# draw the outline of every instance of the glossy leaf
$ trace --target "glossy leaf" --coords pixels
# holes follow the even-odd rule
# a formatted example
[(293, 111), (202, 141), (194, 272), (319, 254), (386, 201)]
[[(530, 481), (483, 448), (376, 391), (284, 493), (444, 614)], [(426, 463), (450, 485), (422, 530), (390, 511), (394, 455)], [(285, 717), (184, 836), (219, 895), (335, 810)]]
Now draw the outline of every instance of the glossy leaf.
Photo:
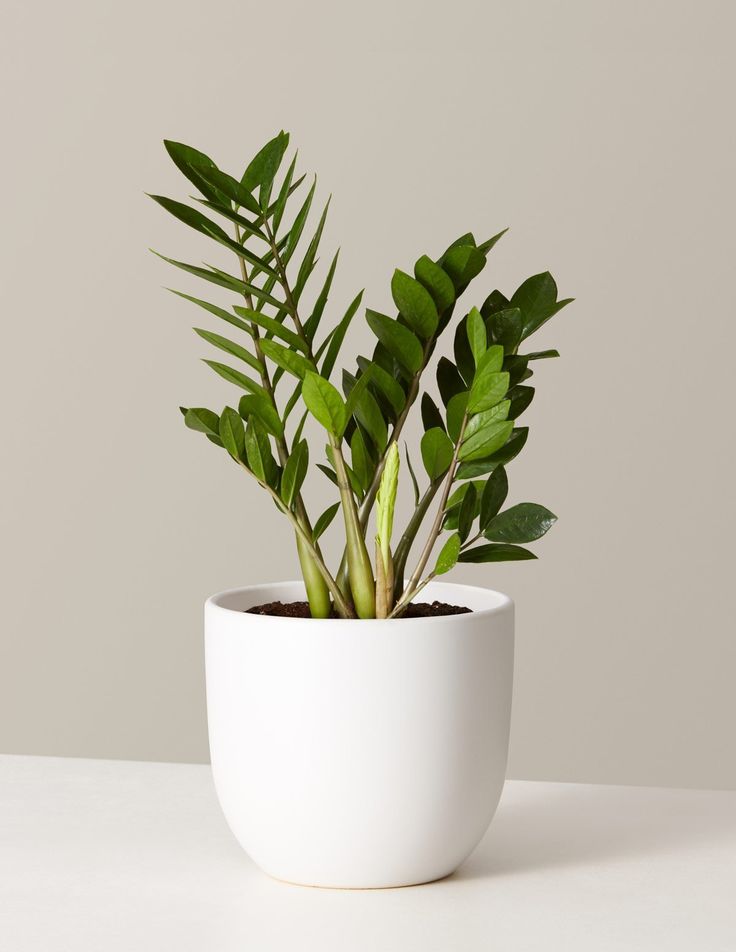
[(437, 382), (443, 404), (447, 407), (451, 399), (456, 395), (466, 390), (466, 385), (456, 367), (447, 357), (441, 357), (438, 363), (436, 374)]
[(455, 364), (462, 377), (465, 382), (466, 387), (471, 387), (476, 371), (476, 366), (473, 354), (469, 342), (467, 328), (467, 316), (459, 322), (456, 328), (453, 344), (453, 354)]
[(339, 248), (333, 258), (322, 287), (317, 297), (312, 311), (308, 319), (304, 324), (304, 330), (307, 340), (311, 343), (314, 339), (317, 329), (322, 318), (334, 277), (339, 256)]
[(558, 358), (560, 355), (558, 350), (554, 349), (549, 349), (542, 351), (534, 352), (524, 355), (528, 361), (553, 358)]
[(421, 440), (421, 454), (426, 471), (431, 481), (442, 475), (447, 471), (452, 461), (454, 450), (453, 443), (443, 429), (435, 427), (425, 432)]
[(471, 482), (460, 505), (458, 516), (458, 533), (462, 542), (465, 542), (469, 535), (473, 524), (476, 512), (477, 495), (475, 487)]
[(468, 421), (464, 434), (464, 441), (466, 442), (477, 433), (490, 425), (507, 420), (510, 407), (510, 400), (504, 400), (492, 408), (474, 415)]
[(505, 354), (510, 354), (515, 352), (522, 338), (523, 324), (522, 312), (517, 308), (505, 308), (490, 315), (488, 322), (494, 342), (503, 346)]
[(261, 327), (270, 334), (282, 340), (292, 348), (307, 353), (308, 347), (298, 334), (286, 327), (280, 322), (257, 311), (244, 307), (234, 306), (234, 310), (240, 317)]
[(394, 417), (401, 413), (406, 401), (406, 396), (401, 386), (396, 379), (376, 363), (359, 357), (358, 365), (364, 373), (370, 372), (371, 378), (371, 384), (388, 402)]
[(519, 307), (523, 315), (523, 338), (528, 337), (573, 299), (557, 300), (557, 285), (549, 271), (532, 276), (524, 281), (511, 298), (511, 307)]
[(505, 372), (499, 372), (484, 368), (479, 368), (473, 383), (468, 401), (468, 413), (476, 413), (489, 409), (494, 406), (504, 398), (509, 386), (509, 374)]
[(312, 414), (325, 429), (335, 437), (342, 437), (347, 421), (345, 404), (339, 393), (331, 383), (316, 373), (311, 372), (306, 374), (302, 387), (302, 396), (307, 407)]
[(268, 435), (260, 422), (255, 417), (251, 417), (245, 431), (245, 450), (249, 468), (259, 480), (274, 488), (278, 485), (279, 471), (272, 454)]
[(320, 515), (315, 524), (312, 535), (315, 542), (322, 536), (333, 520), (340, 507), (339, 502), (330, 506)]
[(434, 571), (434, 575), (440, 575), (449, 572), (456, 564), (460, 555), (461, 541), (458, 534), (454, 534), (447, 539), (438, 556)]
[(211, 158), (198, 150), (185, 144), (170, 140), (164, 140), (164, 145), (169, 155), (177, 167), (189, 181), (197, 187), (202, 194), (212, 201), (221, 202), (223, 197), (202, 178), (201, 171), (196, 167), (206, 168), (207, 166), (216, 168), (215, 164)]
[(393, 275), (391, 285), (393, 300), (399, 311), (416, 334), (425, 341), (430, 339), (436, 331), (439, 319), (436, 306), (432, 297), (428, 290), (418, 281), (402, 271), (397, 269)]
[(468, 549), (459, 555), (459, 561), (466, 563), (481, 563), (528, 560), (537, 559), (536, 555), (528, 550), (516, 545), (506, 544), (485, 544)]
[(528, 428), (521, 427), (514, 430), (507, 443), (495, 453), (483, 459), (467, 463), (461, 463), (457, 472), (457, 479), (463, 479), (474, 478), (492, 472), (499, 466), (505, 466), (521, 452), (528, 437)]
[(508, 494), (508, 479), (504, 468), (500, 466), (490, 474), (484, 486), (480, 501), (479, 524), (481, 531), (485, 529), (494, 517), (498, 514)]
[(366, 309), (366, 319), (371, 329), (379, 340), (400, 365), (406, 369), (412, 375), (417, 373), (423, 364), (423, 348), (417, 337), (407, 328), (397, 321), (375, 311)]
[(424, 393), (421, 402), (421, 413), (423, 426), (425, 431), (434, 427), (438, 427), (444, 430), (445, 426), (444, 420), (439, 409), (429, 394)]
[(513, 430), (513, 421), (501, 421), (487, 426), (473, 434), (470, 438), (463, 442), (459, 452), (459, 459), (463, 462), (470, 462), (474, 460), (484, 459), (498, 450), (507, 442)]
[(472, 279), (482, 271), (486, 263), (486, 259), (482, 252), (469, 245), (454, 246), (448, 250), (440, 263), (443, 269), (451, 279), (458, 295), (466, 288)]
[(357, 478), (363, 492), (367, 490), (371, 483), (375, 469), (368, 452), (363, 435), (359, 427), (356, 427), (353, 433), (350, 441), (351, 455), (351, 466)]
[(551, 527), (557, 518), (552, 512), (539, 504), (531, 503), (520, 503), (495, 516), (485, 528), (484, 534), (490, 541), (514, 543), (527, 543), (541, 538)]
[(532, 386), (517, 385), (508, 391), (508, 397), (510, 398), (511, 404), (509, 411), (509, 417), (515, 420), (526, 410), (534, 398), (535, 390)]
[(259, 205), (255, 199), (243, 185), (231, 176), (214, 166), (207, 166), (196, 165), (195, 169), (204, 179), (238, 206), (243, 207), (256, 214), (260, 212)]
[(250, 193), (257, 187), (269, 186), (273, 181), (289, 143), (289, 134), (282, 131), (265, 145), (250, 162), (242, 176), (241, 183)]
[(486, 299), (481, 308), (481, 314), (487, 321), (491, 315), (497, 312), (505, 309), (509, 307), (510, 302), (503, 293), (498, 290), (494, 290)]
[(477, 246), (479, 251), (486, 255), (495, 245), (499, 241), (501, 237), (506, 234), (509, 229), (507, 227), (492, 237), (481, 243)]

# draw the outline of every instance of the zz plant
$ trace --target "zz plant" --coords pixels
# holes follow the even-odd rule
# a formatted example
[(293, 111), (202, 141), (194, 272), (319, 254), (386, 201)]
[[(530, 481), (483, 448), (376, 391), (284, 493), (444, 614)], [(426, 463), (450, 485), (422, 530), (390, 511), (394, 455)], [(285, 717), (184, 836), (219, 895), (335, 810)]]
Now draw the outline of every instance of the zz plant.
[[(503, 510), (508, 488), (506, 467), (525, 446), (529, 430), (517, 422), (536, 394), (529, 382), (534, 361), (559, 356), (556, 350), (519, 353), (522, 344), (572, 299), (558, 300), (556, 283), (548, 272), (526, 279), (509, 299), (497, 289), (455, 321), (453, 359), (442, 356), (435, 367), (442, 410), (422, 385), (440, 336), (452, 322), (460, 297), (485, 267), (488, 254), (504, 232), (478, 244), (471, 233), (459, 237), (436, 259), (422, 254), (411, 273), (395, 270), (390, 289), (397, 313), (391, 316), (367, 308), (364, 316), (377, 341), (370, 357), (359, 356), (353, 371), (342, 370), (341, 392), (330, 379), (350, 324), (361, 307), (363, 291), (357, 294), (336, 324), (324, 334), (322, 324), (338, 260), (336, 252), (309, 307), (304, 292), (318, 265), (317, 254), (327, 215), (328, 201), (309, 240), (304, 237), (317, 181), (302, 189), (303, 198), (291, 205), (306, 176), (296, 176), (296, 156), (282, 172), (290, 136), (282, 131), (259, 151), (239, 178), (223, 172), (206, 154), (178, 142), (164, 142), (172, 161), (200, 194), (187, 204), (157, 195), (150, 196), (175, 217), (232, 254), (236, 274), (210, 264), (194, 265), (164, 257), (164, 261), (237, 297), (229, 308), (179, 291), (174, 292), (235, 329), (229, 338), (199, 326), (195, 333), (230, 358), (229, 362), (207, 359), (204, 363), (243, 393), (236, 406), (227, 406), (219, 413), (203, 407), (181, 408), (185, 424), (225, 451), (267, 493), (292, 526), (312, 617), (398, 618), (428, 582), (460, 562), (495, 562), (536, 558), (522, 545), (544, 536), (557, 517), (542, 505), (524, 502)], [(420, 451), (428, 482), (422, 489), (407, 448), (403, 451), (414, 494), (414, 511), (393, 549), (392, 534), (400, 461), (400, 440), (408, 415), (418, 403), (424, 428)], [(302, 492), (311, 456), (302, 432), (308, 413), (325, 429), (325, 458), (316, 465), (335, 485), (339, 499), (312, 522)], [(341, 508), (346, 542), (341, 564), (334, 574), (327, 566), (319, 540)], [(416, 563), (405, 583), (409, 556), (427, 521)], [(376, 507), (375, 547), (369, 544), (369, 518)], [(437, 541), (446, 533), (437, 558), (431, 562)]]

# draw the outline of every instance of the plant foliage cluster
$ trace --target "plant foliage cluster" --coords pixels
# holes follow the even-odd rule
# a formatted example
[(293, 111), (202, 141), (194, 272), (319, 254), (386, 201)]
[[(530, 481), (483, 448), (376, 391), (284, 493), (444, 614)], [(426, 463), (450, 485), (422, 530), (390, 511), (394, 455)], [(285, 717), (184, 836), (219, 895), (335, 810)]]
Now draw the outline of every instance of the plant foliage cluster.
[[(194, 331), (225, 357), (204, 362), (241, 392), (240, 398), (218, 412), (203, 407), (181, 408), (186, 425), (222, 449), (265, 490), (291, 524), (313, 617), (327, 617), (333, 608), (343, 618), (397, 617), (432, 578), (450, 571), (457, 562), (493, 562), (536, 558), (524, 545), (544, 535), (557, 518), (542, 505), (524, 502), (504, 509), (508, 488), (506, 466), (523, 450), (529, 430), (518, 422), (536, 394), (529, 382), (536, 361), (559, 356), (556, 350), (527, 351), (524, 342), (572, 299), (558, 300), (556, 283), (548, 272), (529, 277), (509, 298), (496, 289), (454, 321), (453, 359), (441, 356), (435, 367), (441, 407), (421, 385), (441, 335), (452, 324), (460, 297), (485, 268), (488, 255), (504, 231), (478, 244), (471, 233), (456, 239), (437, 259), (422, 254), (410, 272), (395, 270), (390, 285), (396, 313), (390, 316), (368, 308), (364, 316), (376, 340), (371, 356), (359, 356), (353, 369), (342, 369), (338, 385), (332, 378), (350, 324), (361, 309), (363, 292), (358, 293), (328, 331), (322, 326), (340, 252), (335, 254), (307, 303), (306, 288), (315, 275), (329, 201), (309, 228), (316, 184), (296, 174), (296, 156), (287, 163), (288, 134), (281, 132), (258, 152), (239, 178), (227, 174), (202, 152), (178, 142), (164, 142), (171, 159), (199, 193), (189, 204), (157, 195), (150, 196), (177, 219), (232, 253), (236, 272), (164, 258), (170, 264), (238, 297), (229, 309), (183, 292), (175, 292), (228, 326), (227, 336), (200, 326)], [(419, 451), (427, 479), (420, 480), (406, 446), (403, 451), (414, 494), (414, 510), (395, 547), (391, 547), (402, 430), (413, 406), (419, 405), (424, 430)], [(311, 461), (303, 429), (310, 413), (326, 432), (324, 455), (316, 465), (336, 486), (337, 501), (313, 521), (302, 492)], [(345, 527), (345, 551), (338, 571), (329, 571), (319, 540), (340, 509)], [(426, 523), (419, 554), (407, 582), (408, 558)], [(375, 507), (375, 547), (368, 544), (369, 520)], [(438, 556), (431, 562), (438, 539), (442, 541)]]

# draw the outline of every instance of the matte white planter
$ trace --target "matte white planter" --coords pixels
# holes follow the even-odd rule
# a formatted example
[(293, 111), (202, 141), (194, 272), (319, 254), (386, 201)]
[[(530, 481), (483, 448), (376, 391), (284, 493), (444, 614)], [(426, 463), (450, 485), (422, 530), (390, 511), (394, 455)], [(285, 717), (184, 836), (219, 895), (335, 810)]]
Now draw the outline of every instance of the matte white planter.
[(495, 812), (505, 778), (513, 672), (513, 602), (501, 593), (458, 584), (430, 583), (420, 600), (438, 599), (474, 609), (472, 614), (422, 619), (375, 621), (292, 619), (246, 614), (244, 609), (267, 601), (304, 599), (303, 584), (288, 582), (227, 591), (209, 599), (205, 607), (207, 690), (210, 745), (215, 783), (224, 814), (237, 840), (260, 868), (275, 878), (305, 885), (351, 888), (393, 887), (429, 882), (451, 874), (480, 842)]

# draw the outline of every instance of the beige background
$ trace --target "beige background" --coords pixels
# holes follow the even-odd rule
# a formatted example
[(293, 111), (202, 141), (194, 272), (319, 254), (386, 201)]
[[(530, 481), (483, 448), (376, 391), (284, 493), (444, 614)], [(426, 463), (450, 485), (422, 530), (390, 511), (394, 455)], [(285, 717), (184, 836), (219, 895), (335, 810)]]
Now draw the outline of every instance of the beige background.
[[(392, 3), (82, 2), (32, 4), (5, 0), (0, 66), (4, 103), (2, 233), (3, 407), (1, 751), (79, 756), (197, 761), (207, 759), (201, 649), (201, 603), (212, 590), (296, 574), (289, 533), (269, 504), (208, 444), (183, 428), (176, 405), (223, 403), (233, 391), (196, 360), (208, 351), (189, 329), (201, 316), (160, 287), (196, 288), (146, 252), (148, 244), (185, 260), (206, 257), (204, 243), (145, 199), (144, 190), (183, 196), (189, 191), (159, 144), (164, 135), (200, 145), (233, 172), (279, 127), (291, 129), (303, 163), (334, 196), (324, 253), (343, 245), (335, 309), (364, 284), (372, 306), (387, 307), (389, 273), (472, 228), (481, 238), (511, 224), (478, 290), (513, 289), (526, 275), (549, 268), (576, 302), (534, 340), (561, 348), (563, 359), (540, 366), (531, 443), (512, 469), (512, 498), (543, 501), (561, 516), (534, 564), (465, 568), (454, 577), (507, 590), (518, 602), (518, 660), (510, 772), (513, 777), (736, 788), (733, 600), (734, 470), (732, 372), (736, 335), (732, 288), (734, 259), (733, 5), (727, 2)], [(312, 487), (315, 509), (330, 493), (319, 473)]]

